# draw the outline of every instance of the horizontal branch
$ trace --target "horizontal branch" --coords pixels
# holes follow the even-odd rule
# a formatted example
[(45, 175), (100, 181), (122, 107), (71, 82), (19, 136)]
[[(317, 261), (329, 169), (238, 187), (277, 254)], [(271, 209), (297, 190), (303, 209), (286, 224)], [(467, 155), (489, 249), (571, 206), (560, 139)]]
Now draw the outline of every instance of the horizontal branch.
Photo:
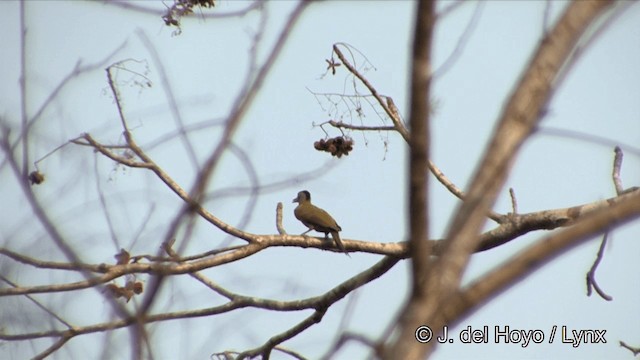
[[(229, 312), (240, 308), (251, 307), (268, 310), (283, 311), (294, 311), (312, 309), (319, 311), (326, 311), (331, 305), (340, 300), (354, 290), (380, 277), (394, 266), (400, 259), (392, 257), (385, 257), (377, 263), (331, 289), (322, 295), (294, 301), (282, 301), (243, 296), (233, 294), (232, 300), (222, 305), (207, 308), (149, 315), (144, 318), (144, 323), (150, 323), (162, 321), (209, 316)], [(124, 319), (82, 327), (77, 327), (65, 330), (53, 330), (13, 335), (0, 332), (0, 340), (13, 341), (29, 340), (39, 338), (48, 338), (52, 337), (69, 338), (74, 336), (123, 328), (141, 321), (138, 317), (131, 317)]]
[(101, 273), (106, 271), (108, 265), (102, 264), (91, 264), (81, 263), (59, 262), (41, 260), (26, 256), (4, 248), (0, 248), (0, 255), (4, 255), (18, 262), (38, 268), (58, 270), (83, 271), (81, 270), (92, 272)]
[[(330, 251), (341, 252), (322, 237), (315, 237), (283, 234), (285, 235), (256, 235), (256, 242), (208, 257), (191, 261), (169, 262), (165, 259), (159, 262), (125, 264), (121, 265), (98, 264), (94, 265), (81, 263), (77, 264), (43, 261), (22, 255), (0, 247), (0, 253), (17, 261), (40, 268), (75, 271), (86, 271), (104, 274), (88, 280), (64, 284), (0, 289), (0, 296), (5, 296), (52, 292), (61, 292), (83, 289), (106, 283), (127, 274), (144, 273), (167, 276), (196, 272), (236, 261), (271, 247), (288, 247), (313, 248)], [(635, 189), (620, 196), (573, 207), (548, 210), (523, 214), (512, 214), (499, 226), (480, 235), (480, 246), (475, 252), (486, 251), (518, 238), (527, 233), (538, 230), (548, 230), (571, 226), (584, 217), (628, 200), (640, 193), (640, 189)], [(400, 260), (408, 257), (407, 242), (386, 243), (349, 239), (343, 239), (346, 251), (385, 255)], [(444, 241), (440, 239), (429, 240), (433, 255), (437, 256), (441, 253)]]
[(352, 130), (369, 131), (394, 131), (397, 129), (393, 126), (370, 126), (358, 125), (348, 124), (341, 121), (329, 120), (329, 124), (337, 128), (343, 128)]
[(620, 197), (605, 207), (582, 209), (580, 220), (574, 222), (574, 226), (550, 235), (532, 244), (484, 276), (452, 296), (443, 311), (450, 326), (461, 321), (463, 315), (471, 313), (490, 300), (516, 284), (523, 281), (537, 269), (594, 236), (600, 234), (605, 231), (640, 217), (640, 191), (636, 190), (627, 196)]

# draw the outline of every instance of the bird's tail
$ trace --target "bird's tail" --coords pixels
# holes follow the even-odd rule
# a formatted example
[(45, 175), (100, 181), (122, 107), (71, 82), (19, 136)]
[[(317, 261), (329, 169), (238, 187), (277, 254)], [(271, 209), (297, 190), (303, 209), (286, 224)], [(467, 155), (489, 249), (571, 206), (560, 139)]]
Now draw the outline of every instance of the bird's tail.
[(348, 256), (350, 257), (350, 256), (346, 250), (341, 240), (338, 232), (336, 231), (332, 231), (331, 234), (336, 244), (336, 246)]

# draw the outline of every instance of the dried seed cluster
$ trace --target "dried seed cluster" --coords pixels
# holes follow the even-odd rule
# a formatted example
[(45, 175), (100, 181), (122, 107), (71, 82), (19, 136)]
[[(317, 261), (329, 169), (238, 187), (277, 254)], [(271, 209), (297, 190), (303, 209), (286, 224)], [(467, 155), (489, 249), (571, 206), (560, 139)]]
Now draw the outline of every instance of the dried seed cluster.
[(330, 152), (332, 156), (336, 156), (339, 158), (343, 155), (349, 155), (349, 153), (353, 148), (353, 141), (350, 137), (338, 136), (338, 137), (326, 139), (320, 139), (314, 143), (314, 148), (319, 151), (323, 151)]
[(167, 26), (173, 26), (180, 27), (180, 17), (188, 15), (193, 13), (193, 6), (199, 6), (203, 8), (211, 8), (215, 7), (215, 0), (174, 0), (174, 5), (168, 8), (166, 13), (162, 17), (164, 21)]

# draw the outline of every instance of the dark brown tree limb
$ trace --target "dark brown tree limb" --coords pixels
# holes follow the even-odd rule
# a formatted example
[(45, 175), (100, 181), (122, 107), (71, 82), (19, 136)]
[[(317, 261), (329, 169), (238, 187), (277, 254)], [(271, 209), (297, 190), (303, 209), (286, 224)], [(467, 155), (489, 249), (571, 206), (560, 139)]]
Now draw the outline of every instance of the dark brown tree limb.
[[(432, 268), (431, 257), (431, 247), (428, 242), (429, 217), (428, 206), (428, 169), (430, 136), (429, 127), (429, 105), (431, 70), (431, 51), (433, 31), (435, 19), (435, 3), (431, 1), (420, 1), (418, 5), (414, 33), (411, 78), (410, 139), (409, 138), (410, 154), (409, 177), (409, 203), (410, 225), (409, 252), (412, 262), (412, 289), (408, 305), (402, 311), (397, 321), (397, 328), (402, 329), (409, 327), (416, 328), (413, 324), (416, 319), (411, 317), (412, 306), (421, 302), (428, 295), (426, 276)], [(383, 352), (382, 359), (408, 359), (407, 347), (406, 342), (414, 339), (406, 336), (405, 331), (399, 331), (397, 340)]]
[(428, 272), (431, 253), (431, 248), (427, 242), (429, 226), (428, 197), (428, 169), (430, 132), (429, 117), (430, 109), (429, 105), (431, 69), (431, 51), (433, 31), (435, 16), (435, 4), (431, 1), (421, 1), (418, 6), (413, 47), (411, 79), (410, 137), (409, 141), (410, 151), (409, 182), (409, 205), (410, 223), (409, 254), (412, 261), (413, 289), (412, 297), (423, 297), (425, 292), (423, 275)]

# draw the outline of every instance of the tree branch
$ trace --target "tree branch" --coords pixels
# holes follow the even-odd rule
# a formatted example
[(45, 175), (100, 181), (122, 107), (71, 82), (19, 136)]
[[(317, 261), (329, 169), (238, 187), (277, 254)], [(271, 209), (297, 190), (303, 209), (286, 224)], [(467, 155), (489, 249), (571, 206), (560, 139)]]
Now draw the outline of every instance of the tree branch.
[(580, 37), (594, 20), (613, 3), (609, 1), (577, 1), (570, 4), (554, 28), (542, 42), (530, 62), (505, 107), (489, 146), (477, 167), (464, 201), (460, 206), (447, 231), (445, 249), (434, 265), (429, 273), (414, 274), (415, 277), (424, 277), (426, 284), (419, 289), (414, 281), (414, 292), (419, 291), (430, 296), (419, 297), (414, 296), (404, 309), (402, 319), (398, 327), (397, 337), (391, 340), (389, 349), (386, 353), (404, 359), (415, 359), (422, 358), (433, 351), (434, 343), (422, 344), (414, 341), (413, 333), (420, 324), (427, 324), (437, 329), (442, 327), (447, 319), (452, 322), (453, 318), (445, 319), (441, 310), (459, 287), (463, 271), (467, 264), (470, 256), (477, 248), (480, 240), (479, 231), (505, 180), (511, 165), (520, 147), (532, 132), (539, 119), (552, 91), (553, 82)]

